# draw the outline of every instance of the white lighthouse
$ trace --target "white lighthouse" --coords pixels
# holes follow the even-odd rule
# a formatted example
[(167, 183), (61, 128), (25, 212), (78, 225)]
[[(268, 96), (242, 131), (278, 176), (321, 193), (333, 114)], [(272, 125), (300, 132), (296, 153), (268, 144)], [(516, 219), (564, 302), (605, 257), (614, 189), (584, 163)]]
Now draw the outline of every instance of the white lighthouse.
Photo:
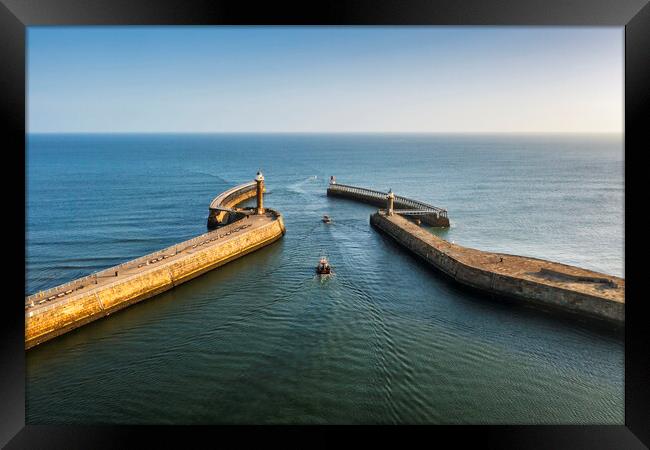
[(389, 215), (393, 215), (394, 207), (394, 202), (395, 196), (391, 189), (390, 188), (387, 197), (387, 214)]
[(257, 190), (256, 194), (257, 202), (257, 209), (256, 214), (260, 215), (265, 213), (263, 205), (264, 178), (264, 177), (261, 171), (258, 171), (255, 180), (257, 184)]

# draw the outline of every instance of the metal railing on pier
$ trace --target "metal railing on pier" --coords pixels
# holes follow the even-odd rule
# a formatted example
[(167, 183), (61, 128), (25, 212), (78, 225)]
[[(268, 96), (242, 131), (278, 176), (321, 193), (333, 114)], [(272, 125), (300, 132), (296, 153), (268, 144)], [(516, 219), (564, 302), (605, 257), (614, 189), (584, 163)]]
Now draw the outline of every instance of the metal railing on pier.
[[(422, 202), (401, 196), (396, 195), (394, 201), (395, 205), (403, 207), (411, 208), (410, 210), (394, 211), (400, 214), (436, 214), (442, 217), (447, 217), (447, 210)], [(330, 183), (328, 190), (346, 192), (365, 197), (382, 201), (385, 201), (388, 193), (375, 190), (337, 183)]]

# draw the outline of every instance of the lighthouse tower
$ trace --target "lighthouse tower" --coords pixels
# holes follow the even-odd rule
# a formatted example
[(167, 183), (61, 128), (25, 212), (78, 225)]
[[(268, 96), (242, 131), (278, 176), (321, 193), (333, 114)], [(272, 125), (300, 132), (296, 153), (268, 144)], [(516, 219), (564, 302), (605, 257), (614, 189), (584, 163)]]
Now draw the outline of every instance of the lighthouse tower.
[(256, 214), (260, 215), (264, 214), (265, 210), (263, 206), (263, 201), (264, 181), (264, 177), (261, 171), (258, 171), (255, 180), (257, 184), (257, 189), (256, 193), (257, 203)]
[(395, 196), (391, 189), (390, 188), (387, 197), (387, 215), (393, 215), (394, 207), (394, 202)]

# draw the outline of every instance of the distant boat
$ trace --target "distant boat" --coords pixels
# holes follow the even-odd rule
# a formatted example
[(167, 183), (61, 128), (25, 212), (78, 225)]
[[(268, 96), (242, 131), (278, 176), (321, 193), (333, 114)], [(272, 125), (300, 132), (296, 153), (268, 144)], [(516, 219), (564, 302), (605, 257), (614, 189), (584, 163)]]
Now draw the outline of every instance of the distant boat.
[(324, 215), (322, 219), (323, 222), (326, 223), (331, 223), (331, 219), (328, 215)]
[(328, 261), (326, 257), (322, 257), (319, 262), (319, 263), (316, 268), (316, 272), (319, 274), (330, 274), (331, 272), (331, 268)]

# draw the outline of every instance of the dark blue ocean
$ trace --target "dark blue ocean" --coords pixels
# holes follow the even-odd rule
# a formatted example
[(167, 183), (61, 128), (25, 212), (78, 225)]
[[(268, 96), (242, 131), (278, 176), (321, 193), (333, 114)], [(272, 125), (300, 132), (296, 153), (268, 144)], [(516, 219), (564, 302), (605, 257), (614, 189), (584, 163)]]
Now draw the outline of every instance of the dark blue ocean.
[[(205, 232), (209, 200), (227, 188), (252, 179), (260, 168), (267, 179), (266, 205), (283, 213), (287, 232), (281, 241), (142, 303), (88, 325), (27, 352), (27, 424), (44, 423), (263, 423), (604, 424), (624, 423), (624, 343), (622, 333), (466, 291), (431, 270), (369, 226), (369, 215), (377, 208), (326, 196), (327, 178), (334, 174), (339, 182), (395, 192), (448, 209), (451, 229), (431, 231), (464, 246), (554, 260), (624, 277), (624, 165), (621, 135), (255, 134), (126, 134), (122, 135), (29, 135), (26, 159), (26, 295), (120, 263)], [(312, 270), (322, 252), (328, 255), (336, 274), (325, 282), (315, 277)], [(322, 214), (333, 216), (333, 224), (321, 223)]]

